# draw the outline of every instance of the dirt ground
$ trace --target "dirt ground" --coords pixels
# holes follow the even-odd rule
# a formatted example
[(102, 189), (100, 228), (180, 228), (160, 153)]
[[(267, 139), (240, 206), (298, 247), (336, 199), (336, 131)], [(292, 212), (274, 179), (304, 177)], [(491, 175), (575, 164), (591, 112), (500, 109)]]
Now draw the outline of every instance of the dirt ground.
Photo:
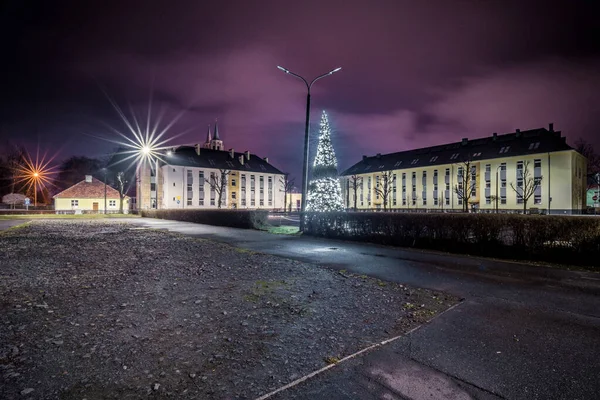
[(0, 399), (136, 399), (140, 398), (253, 399), (372, 344), (408, 331), (456, 303), (458, 299), (444, 294), (330, 270), (313, 265), (244, 250), (220, 243), (135, 227), (126, 223), (106, 220), (37, 221), (0, 233)]

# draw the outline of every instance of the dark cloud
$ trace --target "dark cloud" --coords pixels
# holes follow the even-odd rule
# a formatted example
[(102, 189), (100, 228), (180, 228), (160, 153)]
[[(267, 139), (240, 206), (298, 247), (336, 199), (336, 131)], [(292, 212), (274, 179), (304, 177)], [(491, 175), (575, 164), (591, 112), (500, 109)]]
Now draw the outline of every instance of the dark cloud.
[(183, 112), (172, 132), (192, 131), (177, 140), (187, 144), (204, 138), (206, 126), (218, 117), (226, 147), (255, 152), (299, 177), (302, 153), (305, 92), (302, 83), (274, 68), (279, 64), (310, 78), (341, 65), (344, 70), (315, 84), (313, 95), (313, 132), (322, 108), (329, 111), (341, 166), (347, 166), (365, 154), (388, 152), (514, 130), (545, 126), (551, 121), (572, 140), (583, 136), (600, 146), (595, 132), (600, 120), (593, 106), (598, 103), (600, 54), (594, 38), (598, 34), (591, 1), (552, 2), (524, 1), (483, 2), (477, 1), (318, 1), (286, 2), (266, 0), (213, 2), (181, 1), (76, 2), (72, 1), (43, 2), (34, 7), (19, 1), (3, 2), (1, 43), (10, 62), (2, 64), (3, 90), (0, 127), (3, 135), (51, 146), (63, 143), (63, 153), (93, 155), (109, 151), (113, 145), (90, 140), (90, 136), (105, 133), (105, 123), (123, 128), (102, 92), (103, 88), (125, 109), (130, 104), (139, 118), (146, 113), (150, 92), (153, 97), (153, 115), (164, 114), (164, 123)]

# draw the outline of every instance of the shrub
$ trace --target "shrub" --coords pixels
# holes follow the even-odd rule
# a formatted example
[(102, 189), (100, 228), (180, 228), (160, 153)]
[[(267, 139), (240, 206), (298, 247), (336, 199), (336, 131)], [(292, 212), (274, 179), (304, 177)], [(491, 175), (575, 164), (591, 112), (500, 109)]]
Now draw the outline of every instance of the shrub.
[(173, 220), (220, 226), (234, 227), (248, 229), (259, 229), (267, 225), (268, 211), (264, 210), (172, 210), (144, 210), (140, 212), (142, 217), (146, 217)]
[(574, 216), (553, 216), (506, 214), (471, 214), (349, 212), (345, 213), (307, 213), (305, 233), (316, 236), (364, 241), (382, 244), (433, 249), (458, 253), (464, 253), (504, 258), (541, 260), (573, 264), (592, 265), (600, 255), (600, 220), (595, 218), (585, 218)]

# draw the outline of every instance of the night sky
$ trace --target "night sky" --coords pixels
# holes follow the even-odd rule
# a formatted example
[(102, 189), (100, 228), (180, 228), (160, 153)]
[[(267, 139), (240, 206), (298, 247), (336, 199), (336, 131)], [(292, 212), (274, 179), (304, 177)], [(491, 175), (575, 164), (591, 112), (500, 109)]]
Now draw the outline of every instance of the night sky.
[(2, 138), (57, 153), (57, 161), (71, 155), (103, 156), (115, 145), (89, 136), (110, 136), (106, 124), (122, 129), (103, 89), (126, 109), (129, 103), (142, 116), (152, 93), (155, 118), (162, 109), (165, 123), (183, 110), (184, 114), (169, 134), (190, 130), (173, 144), (203, 142), (207, 125), (218, 118), (224, 146), (269, 157), (272, 164), (300, 179), (306, 89), (302, 82), (275, 69), (278, 64), (310, 79), (341, 65), (343, 70), (316, 83), (313, 90), (312, 131), (316, 139), (320, 109), (328, 110), (334, 131), (333, 140), (342, 169), (359, 160), (361, 156), (389, 152), (500, 133), (546, 126), (551, 122), (573, 142), (581, 136), (600, 148), (600, 49), (594, 38), (600, 35), (593, 1), (403, 1), (397, 0), (209, 1), (44, 1), (4, 0), (0, 5), (0, 41), (2, 45), (0, 127)]

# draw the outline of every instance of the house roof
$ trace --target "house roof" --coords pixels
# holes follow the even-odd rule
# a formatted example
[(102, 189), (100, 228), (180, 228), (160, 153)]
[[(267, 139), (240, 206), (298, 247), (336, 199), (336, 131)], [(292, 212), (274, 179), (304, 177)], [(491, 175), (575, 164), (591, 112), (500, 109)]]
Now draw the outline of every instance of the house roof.
[[(85, 179), (76, 184), (53, 196), (53, 198), (62, 198), (85, 199), (93, 199), (104, 198), (105, 194), (105, 184), (101, 181), (92, 177), (92, 181), (88, 183)], [(110, 199), (119, 199), (119, 192), (115, 189), (108, 185), (106, 185), (106, 197)]]
[[(284, 174), (265, 160), (255, 155), (251, 154), (249, 159), (245, 159), (245, 153), (235, 153), (232, 159), (230, 151), (215, 150), (202, 148), (200, 150), (200, 154), (198, 155), (194, 146), (181, 146), (172, 150), (171, 154), (163, 157), (165, 164), (177, 166), (184, 166), (206, 168), (220, 169), (277, 174)], [(243, 165), (240, 161), (240, 157), (244, 157)]]
[(408, 169), (436, 165), (453, 164), (468, 160), (474, 162), (485, 160), (523, 155), (544, 153), (568, 150), (573, 150), (570, 146), (566, 144), (566, 138), (562, 137), (560, 131), (548, 130), (544, 128), (521, 131), (477, 139), (469, 140), (465, 138), (459, 142), (387, 154), (379, 154), (371, 157), (363, 156), (363, 159), (344, 171), (339, 175), (344, 176), (382, 171)]

